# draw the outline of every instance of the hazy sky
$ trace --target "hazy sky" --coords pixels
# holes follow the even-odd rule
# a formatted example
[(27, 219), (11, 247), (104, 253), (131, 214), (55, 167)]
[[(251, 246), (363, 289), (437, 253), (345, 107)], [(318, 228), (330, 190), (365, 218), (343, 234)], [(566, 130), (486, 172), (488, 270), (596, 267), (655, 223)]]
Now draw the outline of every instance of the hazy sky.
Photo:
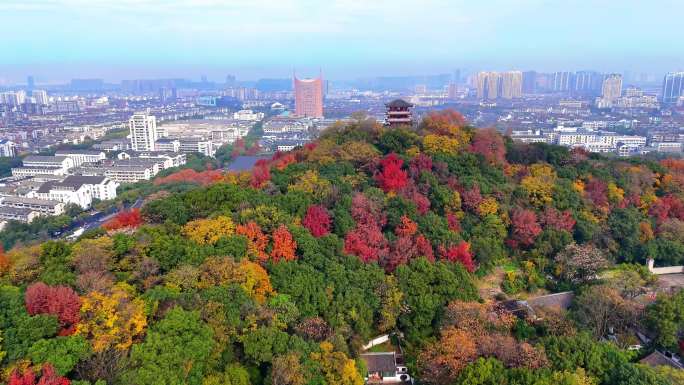
[(223, 80), (229, 72), (241, 79), (290, 76), (293, 67), (304, 75), (316, 74), (321, 66), (327, 78), (352, 79), (365, 76), (418, 74), (451, 72), (455, 68), (478, 69), (598, 70), (661, 73), (684, 68), (684, 33), (682, 29), (683, 0), (266, 0), (0, 0), (0, 25), (4, 34), (0, 44), (0, 82), (23, 81), (27, 74), (34, 74), (38, 82), (55, 82), (77, 77), (101, 77), (111, 81), (128, 78), (175, 77), (197, 78), (204, 73), (214, 80)]

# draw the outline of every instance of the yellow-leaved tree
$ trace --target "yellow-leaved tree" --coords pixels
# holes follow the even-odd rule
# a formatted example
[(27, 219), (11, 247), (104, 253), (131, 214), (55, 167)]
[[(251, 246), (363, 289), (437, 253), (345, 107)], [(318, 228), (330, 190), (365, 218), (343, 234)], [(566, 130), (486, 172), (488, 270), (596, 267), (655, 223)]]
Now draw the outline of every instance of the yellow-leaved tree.
[(112, 288), (111, 293), (102, 293), (98, 291), (93, 291), (82, 297), (81, 314), (81, 321), (78, 325), (76, 333), (84, 336), (92, 342), (93, 351), (99, 352), (112, 348), (119, 350), (126, 350), (131, 346), (135, 338), (142, 334), (147, 324), (143, 300), (138, 298), (132, 298), (133, 288), (124, 283), (119, 283)]
[(526, 192), (527, 192), (530, 203), (538, 207), (542, 207), (552, 202), (553, 198), (553, 189), (556, 179), (556, 174), (554, 170), (550, 165), (542, 163), (537, 163), (530, 166), (530, 174), (521, 180), (521, 185)]
[(318, 363), (323, 376), (328, 384), (347, 385), (363, 385), (364, 382), (356, 367), (354, 360), (348, 358), (346, 354), (342, 352), (335, 352), (331, 343), (326, 341), (320, 344), (320, 352), (311, 353), (311, 359)]
[(187, 236), (190, 239), (200, 244), (214, 244), (222, 237), (226, 237), (234, 234), (235, 226), (231, 218), (224, 216), (219, 216), (212, 219), (199, 219), (188, 222), (183, 228), (183, 234)]

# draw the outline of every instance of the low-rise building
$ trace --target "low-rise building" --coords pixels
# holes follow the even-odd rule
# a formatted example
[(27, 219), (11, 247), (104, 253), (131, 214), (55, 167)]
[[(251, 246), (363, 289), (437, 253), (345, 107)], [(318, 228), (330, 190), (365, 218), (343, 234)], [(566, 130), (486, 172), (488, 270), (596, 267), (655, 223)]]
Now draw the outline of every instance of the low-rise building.
[(104, 151), (84, 150), (60, 150), (55, 153), (56, 156), (63, 156), (72, 159), (76, 168), (86, 162), (91, 163), (96, 163), (105, 159), (106, 159), (106, 155)]
[(131, 149), (131, 144), (129, 140), (125, 139), (113, 139), (109, 140), (106, 140), (99, 143), (93, 145), (93, 148), (97, 150), (101, 150), (109, 152), (110, 151), (125, 151)]
[(66, 174), (66, 172), (63, 168), (59, 167), (43, 167), (36, 166), (32, 167), (16, 167), (11, 169), (12, 176), (19, 177), (35, 177), (62, 176)]
[(233, 114), (233, 119), (243, 121), (259, 121), (263, 119), (265, 115), (263, 114), (265, 113), (257, 112), (256, 113), (251, 110), (241, 110), (234, 113)]
[(17, 208), (5, 206), (0, 206), (0, 220), (4, 221), (13, 220), (28, 223), (32, 222), (36, 217), (40, 216), (39, 212), (26, 208)]
[(180, 142), (178, 139), (168, 138), (160, 138), (155, 143), (155, 150), (165, 152), (180, 152)]
[(65, 204), (62, 202), (54, 200), (48, 200), (26, 197), (10, 196), (1, 198), (0, 205), (1, 206), (16, 208), (29, 209), (45, 215), (59, 215), (64, 213)]
[(202, 154), (206, 156), (213, 157), (217, 149), (214, 149), (213, 142), (205, 139), (201, 137), (179, 137), (180, 145), (180, 151), (186, 153), (198, 153)]

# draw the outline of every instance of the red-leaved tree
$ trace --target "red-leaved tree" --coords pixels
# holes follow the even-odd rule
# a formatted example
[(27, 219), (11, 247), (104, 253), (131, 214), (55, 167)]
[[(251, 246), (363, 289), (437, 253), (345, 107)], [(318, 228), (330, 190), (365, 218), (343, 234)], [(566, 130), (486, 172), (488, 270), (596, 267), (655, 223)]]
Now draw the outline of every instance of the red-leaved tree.
[(391, 248), (390, 253), (380, 260), (380, 264), (384, 267), (387, 272), (391, 273), (399, 266), (407, 263), (411, 260), (418, 257), (423, 256), (430, 260), (434, 260), (434, 256), (432, 247), (430, 243), (424, 236), (417, 233), (418, 225), (408, 217), (402, 216), (400, 224), (395, 229), (395, 233), (397, 237)]
[(282, 260), (291, 261), (297, 258), (295, 252), (297, 244), (286, 226), (282, 224), (272, 233), (273, 243), (273, 247), (271, 253), (271, 257), (275, 262)]
[(140, 212), (139, 208), (134, 208), (130, 210), (124, 210), (115, 215), (113, 218), (104, 223), (102, 227), (107, 230), (115, 230), (128, 227), (133, 228), (140, 226), (143, 222)]
[(542, 230), (537, 220), (537, 217), (534, 211), (523, 209), (517, 209), (513, 211), (511, 218), (512, 232), (512, 242), (508, 243), (515, 248), (517, 245), (528, 246), (532, 245), (537, 237), (541, 232)]
[(325, 207), (318, 205), (313, 205), (308, 207), (307, 211), (302, 222), (303, 226), (309, 230), (314, 237), (319, 237), (329, 234), (331, 227), (331, 219)]
[(669, 218), (675, 218), (680, 220), (684, 220), (684, 203), (672, 194), (669, 194), (655, 200), (649, 209), (649, 214), (655, 218), (658, 224), (660, 224)]
[(200, 172), (198, 172), (192, 169), (184, 169), (169, 175), (165, 177), (159, 178), (154, 181), (154, 185), (183, 182), (196, 183), (203, 186), (206, 186), (221, 180), (223, 176), (223, 172), (219, 170), (207, 170)]
[(40, 282), (36, 282), (28, 287), (25, 294), (25, 304), (27, 312), (31, 315), (44, 314), (53, 315), (57, 317), (61, 328), (60, 335), (69, 335), (73, 333), (80, 318), (80, 309), (81, 303), (80, 298), (74, 290), (66, 286), (56, 286), (52, 287)]
[(255, 165), (252, 171), (252, 175), (250, 183), (252, 187), (257, 188), (261, 187), (270, 180), (270, 169), (269, 165), (267, 161), (262, 159), (255, 163)]
[(409, 168), (410, 173), (413, 178), (417, 178), (424, 171), (428, 171), (428, 172), (432, 170), (433, 163), (431, 157), (425, 154), (419, 154), (410, 161)]
[(585, 185), (584, 191), (587, 197), (593, 202), (596, 207), (603, 208), (608, 208), (607, 183), (597, 178), (591, 178)]
[(473, 260), (473, 255), (470, 249), (470, 245), (467, 241), (462, 241), (457, 245), (452, 245), (447, 248), (443, 246), (439, 246), (439, 251), (441, 259), (446, 260), (452, 262), (457, 262), (462, 264), (468, 272), (473, 272), (475, 269), (475, 264)]
[(386, 222), (386, 217), (377, 203), (370, 201), (364, 194), (358, 193), (352, 197), (352, 216), (356, 223), (356, 227), (345, 235), (344, 253), (358, 256), (364, 262), (376, 261), (387, 256), (389, 249), (387, 240), (382, 232), (382, 228)]
[(59, 376), (52, 365), (46, 362), (42, 367), (42, 374), (40, 380), (36, 381), (36, 377), (33, 371), (29, 368), (24, 370), (23, 374), (20, 374), (18, 370), (14, 369), (9, 379), (8, 385), (69, 385), (70, 381), (68, 379)]
[(540, 222), (546, 226), (550, 227), (557, 230), (562, 230), (566, 231), (571, 232), (574, 227), (576, 220), (574, 219), (570, 210), (566, 210), (562, 212), (552, 207), (547, 207), (541, 215)]
[(374, 177), (382, 189), (386, 192), (399, 190), (405, 187), (408, 181), (408, 176), (406, 171), (402, 170), (403, 160), (394, 153), (391, 153), (380, 161), (381, 172)]
[(470, 150), (475, 153), (483, 156), (491, 164), (505, 164), (505, 156), (506, 152), (504, 142), (501, 135), (493, 128), (477, 130), (472, 140)]

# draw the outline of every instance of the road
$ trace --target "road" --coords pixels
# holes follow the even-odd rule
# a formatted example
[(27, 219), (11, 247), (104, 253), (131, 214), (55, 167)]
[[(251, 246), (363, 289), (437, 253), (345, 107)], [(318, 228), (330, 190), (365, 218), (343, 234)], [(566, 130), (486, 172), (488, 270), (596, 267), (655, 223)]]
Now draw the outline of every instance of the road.
[[(59, 234), (55, 234), (55, 238), (64, 238), (69, 236), (69, 235), (82, 228), (84, 232), (98, 228), (116, 215), (121, 211), (115, 209), (108, 213), (98, 212), (83, 220), (73, 222), (70, 226), (63, 230)], [(143, 198), (139, 198), (132, 204), (124, 206), (123, 210), (130, 210), (134, 208), (140, 208), (143, 203)]]

